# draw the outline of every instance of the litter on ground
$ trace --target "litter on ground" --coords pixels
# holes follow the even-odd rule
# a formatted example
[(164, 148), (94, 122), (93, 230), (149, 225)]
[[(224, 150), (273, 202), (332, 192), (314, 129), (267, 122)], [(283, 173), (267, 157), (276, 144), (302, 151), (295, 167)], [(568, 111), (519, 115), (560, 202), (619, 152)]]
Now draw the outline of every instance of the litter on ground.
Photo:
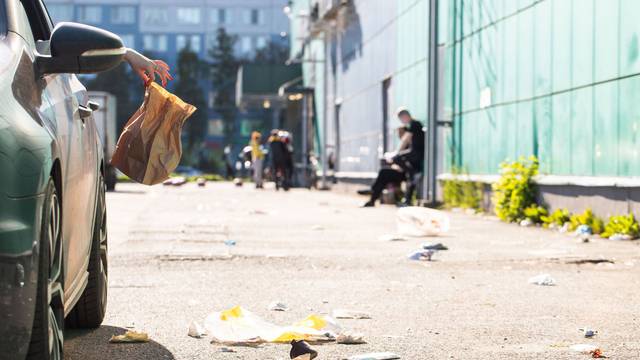
[(584, 328), (580, 328), (579, 330), (584, 333), (583, 334), (585, 338), (590, 338), (595, 336), (598, 332), (595, 330), (586, 327)]
[(189, 336), (195, 338), (201, 338), (206, 335), (206, 333), (205, 329), (201, 325), (194, 321), (193, 320), (189, 326), (188, 335)]
[(282, 302), (274, 301), (275, 302), (271, 302), (268, 306), (268, 310), (273, 311), (286, 311), (289, 309), (287, 305), (286, 304)]
[(444, 245), (441, 243), (434, 243), (424, 242), (426, 243), (422, 243), (421, 245), (424, 250), (432, 250), (441, 251), (448, 250), (448, 247)]
[(423, 261), (430, 261), (432, 260), (432, 256), (434, 255), (436, 251), (434, 250), (417, 250), (407, 255), (408, 260)]
[(389, 241), (393, 242), (394, 241), (406, 241), (408, 240), (407, 237), (401, 235), (393, 234), (386, 234), (379, 237), (380, 242), (381, 241), (385, 241), (385, 242)]
[(336, 343), (340, 344), (353, 345), (362, 344), (366, 344), (366, 340), (365, 342), (363, 334), (349, 331), (344, 331), (343, 333), (339, 334), (336, 338)]
[(428, 236), (436, 236), (448, 232), (450, 225), (450, 221), (448, 216), (444, 211), (421, 207), (406, 207), (398, 210), (396, 217), (398, 234), (417, 237)]
[(529, 283), (532, 284), (544, 286), (555, 286), (556, 284), (555, 280), (548, 274), (540, 274), (529, 279)]
[(110, 338), (109, 343), (145, 343), (149, 341), (148, 334), (142, 332), (138, 332), (130, 330), (125, 333), (126, 334), (120, 335), (115, 335)]
[(332, 312), (332, 314), (333, 318), (338, 319), (371, 319), (371, 315), (365, 312), (343, 309), (337, 309)]
[(358, 355), (355, 355), (347, 358), (343, 358), (343, 360), (392, 360), (399, 359), (401, 358), (397, 355), (393, 353), (389, 352), (380, 352), (378, 353), (370, 353)]
[(292, 340), (291, 343), (290, 358), (296, 360), (309, 360), (313, 359), (317, 357), (318, 353), (308, 345), (305, 341), (301, 340), (297, 341), (298, 340)]
[(310, 315), (303, 320), (288, 326), (279, 326), (268, 322), (239, 306), (220, 312), (216, 312), (208, 316), (205, 321), (205, 328), (213, 338), (213, 342), (229, 346), (249, 346), (246, 344), (277, 343), (288, 343), (294, 340), (303, 340), (311, 342), (320, 342), (335, 341), (335, 336), (340, 332), (340, 328), (334, 320), (326, 316)]

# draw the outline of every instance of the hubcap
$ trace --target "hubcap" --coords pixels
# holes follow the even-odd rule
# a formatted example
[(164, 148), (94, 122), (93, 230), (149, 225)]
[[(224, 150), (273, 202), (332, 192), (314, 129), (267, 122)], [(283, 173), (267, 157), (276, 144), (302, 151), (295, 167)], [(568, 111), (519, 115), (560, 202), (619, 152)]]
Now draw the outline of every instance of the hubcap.
[(49, 260), (48, 297), (48, 326), (49, 350), (51, 355), (51, 359), (60, 360), (62, 350), (64, 313), (63, 307), (64, 301), (62, 283), (62, 274), (61, 270), (62, 258), (62, 248), (60, 238), (61, 221), (60, 204), (57, 195), (54, 191), (49, 209), (49, 228), (47, 232), (49, 248)]

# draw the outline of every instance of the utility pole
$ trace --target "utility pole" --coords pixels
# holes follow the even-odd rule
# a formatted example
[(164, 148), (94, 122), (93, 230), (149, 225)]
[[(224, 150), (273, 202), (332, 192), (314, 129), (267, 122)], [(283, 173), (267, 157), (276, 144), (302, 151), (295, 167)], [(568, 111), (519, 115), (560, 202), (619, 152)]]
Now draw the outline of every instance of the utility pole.
[(429, 0), (428, 15), (429, 22), (428, 47), (428, 89), (427, 130), (426, 137), (427, 143), (425, 147), (425, 161), (423, 175), (423, 201), (428, 206), (435, 205), (436, 201), (437, 181), (437, 152), (438, 146), (437, 141), (438, 107), (438, 35), (438, 0)]

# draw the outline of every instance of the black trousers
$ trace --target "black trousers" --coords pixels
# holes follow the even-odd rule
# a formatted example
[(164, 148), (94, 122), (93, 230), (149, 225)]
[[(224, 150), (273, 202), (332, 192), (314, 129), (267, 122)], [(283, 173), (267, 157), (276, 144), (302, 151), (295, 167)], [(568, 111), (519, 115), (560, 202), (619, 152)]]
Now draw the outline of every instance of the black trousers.
[(376, 179), (372, 186), (371, 202), (372, 201), (374, 202), (379, 199), (383, 191), (387, 186), (387, 185), (392, 183), (399, 184), (406, 179), (405, 173), (389, 168), (387, 169), (382, 169), (380, 170)]

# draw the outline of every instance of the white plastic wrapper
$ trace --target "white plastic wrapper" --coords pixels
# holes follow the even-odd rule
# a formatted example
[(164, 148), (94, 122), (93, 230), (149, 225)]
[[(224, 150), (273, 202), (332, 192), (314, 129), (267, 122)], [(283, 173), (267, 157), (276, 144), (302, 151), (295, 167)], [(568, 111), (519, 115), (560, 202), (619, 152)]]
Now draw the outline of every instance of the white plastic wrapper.
[(407, 236), (419, 237), (428, 236), (436, 236), (448, 232), (450, 227), (450, 220), (448, 215), (444, 211), (421, 207), (406, 207), (398, 210), (396, 219), (397, 221), (397, 229), (399, 234)]

